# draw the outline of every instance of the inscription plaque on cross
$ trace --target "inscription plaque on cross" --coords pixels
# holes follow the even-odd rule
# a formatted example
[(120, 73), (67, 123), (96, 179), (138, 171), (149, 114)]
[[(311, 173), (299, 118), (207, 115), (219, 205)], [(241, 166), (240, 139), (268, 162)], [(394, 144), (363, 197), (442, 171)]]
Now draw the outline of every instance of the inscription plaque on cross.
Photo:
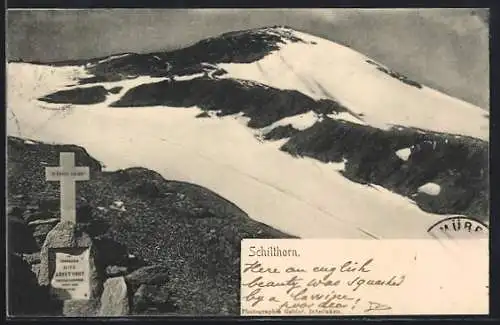
[(80, 181), (89, 180), (90, 176), (89, 167), (79, 167), (75, 166), (75, 158), (73, 152), (60, 152), (60, 167), (46, 167), (46, 181), (60, 181), (60, 201), (61, 221), (68, 221), (76, 223), (76, 181)]

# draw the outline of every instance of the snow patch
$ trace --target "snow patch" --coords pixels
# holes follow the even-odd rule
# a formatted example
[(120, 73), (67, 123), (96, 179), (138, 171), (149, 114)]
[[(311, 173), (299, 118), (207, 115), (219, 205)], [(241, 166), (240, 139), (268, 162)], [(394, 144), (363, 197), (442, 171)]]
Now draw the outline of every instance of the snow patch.
[(327, 117), (329, 117), (336, 120), (348, 121), (349, 122), (361, 125), (367, 125), (365, 122), (358, 118), (347, 112), (341, 112), (337, 113), (327, 114)]
[(266, 127), (261, 129), (263, 133), (267, 133), (277, 127), (282, 126), (291, 125), (294, 129), (302, 131), (309, 128), (315, 124), (319, 119), (318, 115), (314, 111), (309, 111), (309, 112), (292, 116), (286, 117), (282, 119), (277, 121)]
[(407, 161), (408, 160), (410, 155), (411, 155), (411, 148), (404, 148), (397, 151), (396, 150), (396, 155), (401, 159), (405, 161)]
[[(41, 108), (40, 102), (32, 99), (58, 90), (72, 81), (70, 69), (28, 65), (24, 72), (20, 70), (27, 66), (14, 66), (8, 65), (8, 109), (15, 113), (21, 130), (30, 134), (29, 138), (45, 142), (73, 144), (85, 147), (89, 154), (106, 165), (108, 171), (140, 166), (159, 172), (165, 179), (172, 179), (194, 183), (212, 190), (237, 205), (253, 219), (294, 235), (306, 238), (368, 238), (367, 232), (379, 238), (428, 238), (427, 227), (444, 217), (423, 211), (402, 196), (348, 180), (329, 164), (322, 163), (311, 158), (297, 159), (277, 149), (280, 142), (260, 143), (246, 124), (248, 119), (241, 114), (214, 119), (198, 119), (194, 117), (203, 111), (196, 107), (186, 108), (172, 107), (116, 108), (107, 106), (113, 97), (109, 96), (106, 102), (93, 105), (86, 105), (84, 109), (76, 109), (65, 115)], [(154, 78), (138, 78), (112, 83), (103, 83), (123, 86), (125, 91), (138, 84), (150, 81)], [(9, 135), (20, 136), (14, 121), (8, 120), (7, 131)]]
[(124, 202), (120, 201), (114, 201), (109, 207), (110, 209), (119, 211), (123, 212), (126, 211), (124, 204)]
[(434, 196), (438, 196), (441, 190), (441, 186), (435, 183), (430, 182), (428, 183), (423, 185), (418, 188), (418, 190), (419, 192)]
[[(247, 126), (251, 118), (247, 116), (246, 117), (244, 112), (242, 112), (238, 113), (229, 115), (222, 116), (218, 116), (219, 118), (224, 120), (231, 119), (235, 120), (241, 125)], [(222, 113), (221, 109), (215, 112), (220, 112), (216, 114), (218, 114)], [(198, 109), (195, 105), (192, 109)]]
[[(71, 104), (71, 106), (99, 107), (104, 104), (104, 105), (108, 106), (118, 100), (126, 93), (130, 90), (138, 86), (143, 85), (155, 83), (167, 80), (169, 78), (162, 77), (139, 76), (139, 77), (110, 82), (102, 82), (91, 85), (95, 86), (99, 85), (109, 89), (116, 87), (122, 87), (119, 93), (114, 94), (109, 92), (104, 103), (100, 103), (88, 105)], [(79, 86), (74, 86), (74, 88), (84, 88)], [(55, 104), (55, 106), (60, 105), (62, 104)], [(69, 104), (63, 104), (67, 106)], [(46, 105), (46, 103), (43, 104)]]
[(57, 91), (68, 85), (76, 82), (81, 78), (90, 77), (83, 66), (64, 66), (58, 67), (47, 65), (41, 65), (25, 63), (19, 63), (8, 63), (7, 68), (7, 75), (9, 82), (7, 85), (8, 89), (8, 101), (14, 101), (20, 97), (25, 101), (35, 100), (43, 95)]
[(317, 45), (290, 42), (258, 61), (249, 64), (231, 63), (222, 63), (217, 65), (228, 73), (220, 78), (236, 78), (256, 81), (278, 89), (297, 90), (315, 99), (334, 99), (346, 106), (356, 115), (363, 114), (363, 120), (368, 124), (378, 128), (387, 129), (394, 125), (419, 128), (432, 131), (471, 136), (488, 141), (489, 135), (489, 120), (484, 115), (484, 110), (467, 102), (452, 97), (427, 87), (419, 88), (411, 86), (379, 71), (371, 65), (366, 63), (367, 57), (345, 46), (323, 39), (294, 31), (295, 36), (308, 41), (314, 41)]
[[(255, 139), (251, 131), (234, 118), (228, 117), (217, 119), (197, 119), (193, 117), (203, 110), (192, 108), (159, 107), (141, 108), (113, 108), (102, 106), (78, 110), (63, 118), (50, 119), (47, 126), (37, 132), (36, 138), (43, 141), (61, 143), (71, 143), (85, 147), (91, 155), (108, 166), (108, 171), (140, 166), (159, 172), (164, 178), (190, 182), (209, 188), (238, 206), (254, 219), (286, 232), (305, 238), (367, 238), (366, 231), (380, 238), (394, 237), (419, 238), (427, 236), (426, 230), (429, 225), (443, 217), (429, 214), (407, 203), (404, 197), (393, 195), (389, 201), (379, 196), (379, 192), (363, 185), (349, 181), (331, 166), (311, 159), (298, 159), (278, 150), (276, 143), (261, 143)], [(41, 123), (33, 120), (32, 108), (26, 109), (23, 105), (18, 112), (23, 124)], [(123, 154), (133, 151), (133, 155)]]
[(111, 61), (115, 59), (117, 59), (125, 57), (131, 55), (128, 53), (125, 54), (113, 55), (106, 58), (102, 60), (98, 61), (98, 65), (99, 64)]
[(339, 171), (345, 171), (346, 163), (347, 163), (347, 159), (343, 158), (341, 162), (330, 162), (329, 161), (328, 166), (331, 166), (334, 170)]
[(271, 88), (267, 85), (256, 81), (241, 79), (236, 79), (238, 82), (246, 88), (261, 87), (265, 89)]
[(175, 81), (184, 81), (191, 80), (205, 76), (204, 75), (204, 73), (199, 73), (190, 75), (182, 76), (178, 76), (176, 75), (173, 77)]

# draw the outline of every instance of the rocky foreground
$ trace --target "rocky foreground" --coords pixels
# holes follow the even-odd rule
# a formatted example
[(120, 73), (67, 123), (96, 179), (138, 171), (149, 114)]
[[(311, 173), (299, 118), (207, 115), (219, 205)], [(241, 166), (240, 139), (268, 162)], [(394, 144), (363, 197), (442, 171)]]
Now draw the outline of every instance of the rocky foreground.
[(120, 275), (125, 276), (130, 295), (130, 302), (132, 314), (224, 315), (239, 314), (240, 242), (242, 238), (290, 238), (291, 236), (251, 219), (239, 208), (211, 191), (193, 184), (165, 180), (158, 173), (142, 168), (131, 168), (114, 172), (102, 172), (101, 163), (90, 156), (83, 148), (70, 145), (50, 145), (18, 138), (8, 137), (8, 191), (9, 315), (60, 315), (59, 305), (49, 302), (47, 288), (37, 286), (37, 277), (40, 260), (40, 250), (47, 234), (60, 220), (59, 203), (59, 183), (45, 181), (45, 167), (59, 165), (59, 152), (74, 152), (77, 165), (90, 167), (91, 180), (77, 183), (77, 220), (82, 229), (93, 237), (99, 253), (98, 260), (103, 279)]

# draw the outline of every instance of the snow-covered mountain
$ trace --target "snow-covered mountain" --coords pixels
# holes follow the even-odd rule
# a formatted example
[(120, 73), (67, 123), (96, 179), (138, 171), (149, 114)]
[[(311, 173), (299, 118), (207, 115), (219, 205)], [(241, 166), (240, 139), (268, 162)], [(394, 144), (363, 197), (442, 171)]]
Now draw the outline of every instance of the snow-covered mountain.
[(71, 143), (82, 146), (111, 170), (139, 166), (155, 170), (166, 178), (192, 182), (211, 189), (236, 204), (252, 218), (289, 233), (303, 237), (379, 238), (426, 238), (429, 226), (447, 216), (460, 214), (488, 222), (488, 153), (489, 119), (487, 111), (422, 85), (345, 46), (284, 27), (277, 26), (222, 34), (176, 51), (142, 54), (126, 53), (103, 58), (47, 64), (13, 62), (8, 64), (8, 135), (57, 143)]

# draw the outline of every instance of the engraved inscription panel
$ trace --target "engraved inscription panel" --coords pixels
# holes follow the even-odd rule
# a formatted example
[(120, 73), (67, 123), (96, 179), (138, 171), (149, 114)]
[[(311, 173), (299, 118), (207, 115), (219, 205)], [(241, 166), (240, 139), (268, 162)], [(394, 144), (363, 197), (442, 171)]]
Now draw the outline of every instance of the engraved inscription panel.
[(55, 266), (51, 281), (51, 294), (56, 298), (62, 300), (85, 300), (89, 299), (90, 293), (89, 272), (90, 274), (89, 259), (89, 248), (70, 248), (66, 249), (58, 249), (53, 251), (54, 266)]

